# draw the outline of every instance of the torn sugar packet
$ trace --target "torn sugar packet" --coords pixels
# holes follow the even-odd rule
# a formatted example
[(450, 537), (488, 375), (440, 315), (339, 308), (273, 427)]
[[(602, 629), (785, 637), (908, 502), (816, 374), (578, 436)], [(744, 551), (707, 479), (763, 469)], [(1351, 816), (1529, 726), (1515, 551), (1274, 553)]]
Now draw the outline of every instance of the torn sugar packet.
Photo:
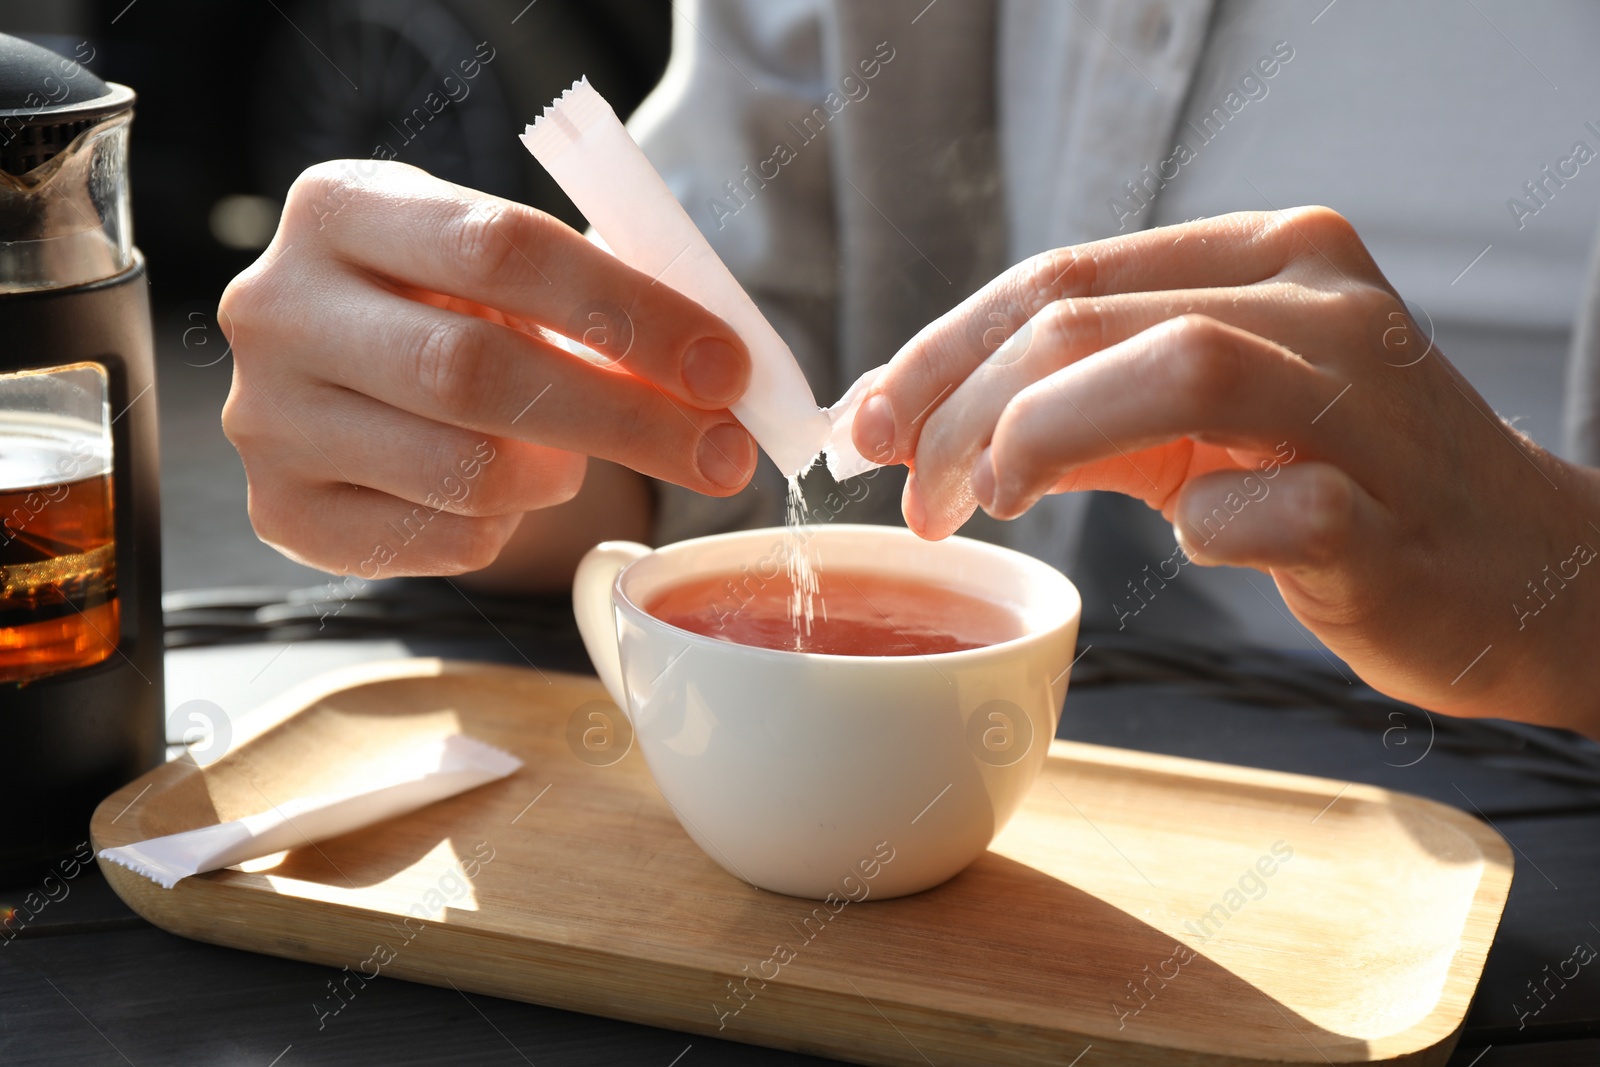
[(808, 471), (826, 447), (831, 470), (849, 470), (858, 474), (877, 466), (864, 460), (849, 442), (848, 423), (840, 440), (833, 408), (823, 412), (790, 349), (714, 251), (604, 99), (583, 78), (572, 84), (520, 138), (576, 205), (610, 251), (622, 261), (690, 297), (731, 325), (749, 349), (752, 366), (750, 385), (731, 411), (787, 477)]
[(341, 793), (290, 799), (245, 818), (99, 851), (99, 858), (127, 867), (169, 889), (188, 875), (224, 868), (291, 848), (332, 838), (403, 814), (513, 774), (523, 763), (501, 749), (461, 733), (417, 744), (400, 752), (387, 752), (373, 762), (366, 787)]
[(822, 453), (830, 473), (837, 482), (863, 474), (883, 465), (862, 457), (851, 440), (854, 419), (868, 391), (885, 368), (881, 365), (865, 372), (850, 387), (839, 401), (826, 411), (830, 426), (830, 436)]

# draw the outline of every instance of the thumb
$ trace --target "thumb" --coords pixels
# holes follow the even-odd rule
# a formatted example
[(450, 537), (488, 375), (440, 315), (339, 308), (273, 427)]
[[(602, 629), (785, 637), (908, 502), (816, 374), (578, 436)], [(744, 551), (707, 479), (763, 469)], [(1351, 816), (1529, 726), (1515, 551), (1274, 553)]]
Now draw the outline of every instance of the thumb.
[(1173, 513), (1174, 530), (1189, 559), (1203, 565), (1247, 566), (1265, 571), (1278, 568), (1297, 572), (1303, 582), (1321, 572), (1336, 585), (1345, 585), (1357, 556), (1387, 541), (1385, 511), (1362, 487), (1335, 466), (1315, 461), (1282, 466), (1272, 478), (1247, 470), (1213, 472), (1188, 481), (1179, 493)]

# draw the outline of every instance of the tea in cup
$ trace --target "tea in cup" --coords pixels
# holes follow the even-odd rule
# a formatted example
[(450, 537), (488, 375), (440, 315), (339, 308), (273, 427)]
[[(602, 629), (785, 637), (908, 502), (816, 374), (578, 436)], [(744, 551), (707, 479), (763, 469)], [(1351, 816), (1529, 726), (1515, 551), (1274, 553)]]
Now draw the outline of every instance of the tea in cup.
[[(1025, 554), (962, 537), (928, 542), (902, 528), (831, 524), (792, 531), (764, 529), (692, 539), (656, 549), (625, 541), (599, 544), (578, 564), (573, 596), (580, 632), (603, 684), (627, 717), (656, 784), (690, 837), (722, 868), (758, 887), (802, 898), (886, 898), (920, 891), (944, 882), (980, 856), (1022, 802), (1046, 756), (1064, 701), (1082, 607), (1076, 587), (1059, 571)], [(820, 587), (809, 632), (791, 617), (787, 556), (802, 542), (818, 564)]]

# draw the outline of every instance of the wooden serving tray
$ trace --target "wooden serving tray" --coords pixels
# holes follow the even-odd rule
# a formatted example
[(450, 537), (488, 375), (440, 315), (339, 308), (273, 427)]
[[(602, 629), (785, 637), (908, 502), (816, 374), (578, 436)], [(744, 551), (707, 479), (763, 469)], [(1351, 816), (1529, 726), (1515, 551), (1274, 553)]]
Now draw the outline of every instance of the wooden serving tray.
[(107, 798), (92, 819), (97, 850), (241, 816), (305, 793), (336, 789), (354, 761), (419, 735), (461, 729), (522, 756), (527, 766), (511, 778), (362, 832), (291, 851), (267, 870), (211, 872), (165, 890), (113, 863), (101, 868), (127, 904), (161, 928), (203, 941), (343, 967), (348, 989), (375, 973), (720, 1037), (874, 1064), (980, 1063), (1176, 1065), (1374, 1063), (1443, 1064), (1455, 1043), (1509, 889), (1513, 862), (1504, 840), (1479, 822), (1438, 803), (1373, 787), (1058, 741), (1024, 807), (983, 857), (946, 885), (909, 898), (827, 905), (757, 890), (723, 872), (682, 832), (635, 750), (607, 767), (577, 758), (573, 741), (604, 694), (594, 679), (493, 666), (412, 659), (328, 675), (251, 718), (257, 731), (208, 768), (169, 762)]

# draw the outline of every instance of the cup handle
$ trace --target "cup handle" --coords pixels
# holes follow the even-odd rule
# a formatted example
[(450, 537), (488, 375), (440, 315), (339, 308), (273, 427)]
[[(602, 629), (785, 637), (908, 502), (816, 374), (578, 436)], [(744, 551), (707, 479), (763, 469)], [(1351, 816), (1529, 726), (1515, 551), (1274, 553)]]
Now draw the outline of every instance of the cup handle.
[(613, 587), (618, 574), (626, 565), (652, 552), (647, 545), (627, 541), (606, 541), (591, 548), (580, 561), (575, 571), (572, 594), (573, 608), (582, 641), (601, 682), (615, 703), (627, 714), (627, 701), (620, 656), (613, 598)]

